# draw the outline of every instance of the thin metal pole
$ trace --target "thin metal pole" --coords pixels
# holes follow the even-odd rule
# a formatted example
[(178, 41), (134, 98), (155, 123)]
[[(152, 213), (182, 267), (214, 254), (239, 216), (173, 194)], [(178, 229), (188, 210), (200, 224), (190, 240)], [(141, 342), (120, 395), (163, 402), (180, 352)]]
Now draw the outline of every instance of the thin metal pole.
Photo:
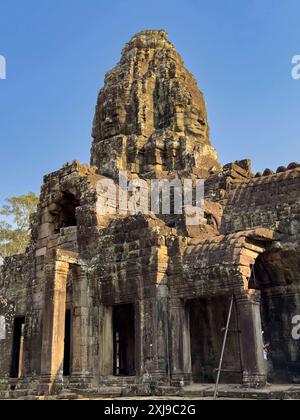
[(217, 400), (218, 396), (219, 385), (221, 374), (223, 362), (225, 351), (226, 345), (229, 329), (231, 318), (233, 308), (234, 300), (234, 294), (231, 299), (230, 307), (227, 322), (224, 337), (222, 350), (219, 367), (218, 372), (217, 380), (216, 382), (214, 396), (214, 400)]

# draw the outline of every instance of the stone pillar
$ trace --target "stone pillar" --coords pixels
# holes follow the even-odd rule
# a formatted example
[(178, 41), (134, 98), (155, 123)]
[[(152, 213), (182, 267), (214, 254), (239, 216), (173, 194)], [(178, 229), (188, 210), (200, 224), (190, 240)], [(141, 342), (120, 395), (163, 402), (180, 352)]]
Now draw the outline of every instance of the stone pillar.
[(186, 384), (190, 383), (192, 379), (191, 354), (190, 341), (189, 309), (184, 300), (178, 299), (171, 299), (169, 311), (170, 315), (169, 335), (170, 343), (171, 373), (173, 385), (179, 385), (182, 381)]
[(92, 376), (90, 370), (91, 366), (91, 362), (89, 359), (89, 347), (91, 344), (92, 337), (90, 323), (90, 309), (91, 307), (89, 298), (88, 281), (84, 269), (78, 266), (73, 266), (73, 305), (72, 328), (72, 355), (71, 382), (72, 383), (84, 388), (90, 384)]
[(168, 320), (168, 287), (165, 285), (156, 286), (155, 297), (144, 302), (144, 307), (148, 309), (148, 314), (145, 312), (145, 322), (144, 327), (147, 331), (144, 352), (144, 357), (146, 356), (148, 363), (148, 372), (151, 376), (153, 382), (164, 384), (169, 381), (170, 377), (169, 343), (168, 335), (169, 331)]
[(67, 280), (69, 269), (69, 263), (57, 261), (53, 264), (50, 264), (45, 267), (46, 288), (45, 295), (45, 309), (43, 321), (43, 336), (42, 349), (41, 372), (41, 392), (50, 393), (57, 391), (62, 385), (63, 379), (64, 339), (65, 335), (66, 292)]
[(144, 382), (159, 384), (164, 384), (168, 383), (170, 376), (170, 368), (168, 346), (168, 290), (166, 285), (154, 286), (152, 292), (153, 297), (142, 300), (139, 305), (140, 313), (137, 313), (136, 322), (136, 370), (138, 376), (142, 376)]
[(165, 285), (161, 285), (157, 287), (157, 295), (155, 305), (156, 316), (155, 318), (156, 324), (154, 328), (156, 331), (156, 348), (155, 350), (157, 355), (156, 366), (156, 375), (163, 380), (169, 382), (171, 375), (171, 371), (169, 349), (169, 330), (168, 307), (168, 287)]
[(113, 375), (114, 366), (114, 362), (113, 358), (114, 354), (113, 335), (113, 307), (109, 306), (101, 305), (99, 313), (100, 326), (99, 341), (100, 339), (99, 358), (96, 363), (100, 368), (100, 377), (107, 377)]
[(263, 355), (263, 347), (262, 326), (260, 309), (261, 293), (258, 291), (249, 291), (246, 293), (236, 297), (238, 321), (240, 332), (240, 338), (241, 356), (243, 375), (243, 384), (250, 387), (257, 388), (266, 385), (267, 367)]

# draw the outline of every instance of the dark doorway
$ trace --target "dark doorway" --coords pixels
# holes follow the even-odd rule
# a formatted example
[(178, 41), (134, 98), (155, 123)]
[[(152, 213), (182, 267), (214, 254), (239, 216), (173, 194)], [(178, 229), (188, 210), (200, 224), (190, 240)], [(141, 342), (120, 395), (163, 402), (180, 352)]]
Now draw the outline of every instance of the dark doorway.
[[(193, 380), (196, 383), (215, 383), (217, 375), (217, 369), (219, 365), (224, 335), (223, 329), (226, 325), (230, 304), (230, 296), (194, 300), (189, 302), (190, 312), (191, 353), (192, 370)], [(229, 334), (227, 342), (223, 365), (222, 382), (227, 383), (241, 383), (242, 378), (239, 339), (237, 324), (237, 318), (235, 307), (231, 321), (230, 330), (235, 332)]]
[(72, 324), (71, 315), (71, 310), (67, 310), (66, 312), (65, 321), (65, 330), (64, 351), (64, 356), (63, 371), (63, 375), (66, 376), (70, 376), (71, 372), (71, 322)]
[(135, 317), (134, 304), (124, 305), (114, 307), (113, 312), (113, 327), (114, 349), (114, 376), (135, 376)]
[(17, 317), (14, 321), (13, 339), (12, 358), (10, 377), (13, 378), (18, 378), (22, 376), (23, 353), (24, 335), (25, 317)]
[(266, 351), (265, 355), (268, 374), (268, 382), (276, 384), (289, 383), (300, 383), (300, 344), (299, 340), (294, 340), (292, 336), (292, 320), (295, 315), (300, 313), (300, 295), (299, 291), (300, 277), (300, 253), (298, 249), (290, 249), (286, 250), (276, 249), (264, 253), (259, 256), (253, 268), (251, 277), (249, 281), (249, 289), (256, 289), (261, 291), (261, 311), (263, 338)]

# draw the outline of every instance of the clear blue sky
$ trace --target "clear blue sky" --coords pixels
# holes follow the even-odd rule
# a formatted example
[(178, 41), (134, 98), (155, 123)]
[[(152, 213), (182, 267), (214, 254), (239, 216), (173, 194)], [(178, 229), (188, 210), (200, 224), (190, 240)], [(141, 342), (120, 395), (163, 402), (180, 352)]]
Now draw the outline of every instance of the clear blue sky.
[(91, 143), (91, 126), (97, 94), (103, 83), (104, 74), (119, 61), (121, 49), (134, 33), (146, 29), (167, 29), (170, 38), (184, 58), (186, 65), (195, 75), (206, 97), (213, 142), (223, 164), (242, 158), (252, 158), (255, 171), (269, 167), (276, 169), (279, 165), (300, 159), (300, 82), (291, 78), (292, 57), (300, 53), (300, 0), (294, 0), (138, 0), (1, 0), (0, 13), (0, 55), (5, 55), (7, 62), (7, 81), (0, 80), (0, 128), (1, 150), (0, 174), (1, 178), (0, 202), (7, 196), (39, 190), (43, 175), (59, 168), (67, 161), (78, 160), (88, 163)]

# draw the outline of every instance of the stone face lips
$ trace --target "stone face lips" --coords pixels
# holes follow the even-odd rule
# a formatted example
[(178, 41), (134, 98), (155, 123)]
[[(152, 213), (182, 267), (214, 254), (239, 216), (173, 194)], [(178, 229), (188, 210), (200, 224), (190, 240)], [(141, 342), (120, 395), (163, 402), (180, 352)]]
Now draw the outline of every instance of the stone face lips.
[(210, 142), (205, 102), (203, 95), (199, 90), (195, 79), (185, 68), (182, 59), (168, 39), (165, 31), (145, 31), (133, 37), (123, 50), (120, 63), (106, 75), (104, 88), (100, 92), (96, 109), (93, 131), (94, 142), (93, 142), (91, 163), (97, 167), (100, 174), (116, 178), (121, 169), (142, 176), (151, 176), (164, 171), (171, 172), (200, 170), (202, 177), (220, 168), (217, 155)]

